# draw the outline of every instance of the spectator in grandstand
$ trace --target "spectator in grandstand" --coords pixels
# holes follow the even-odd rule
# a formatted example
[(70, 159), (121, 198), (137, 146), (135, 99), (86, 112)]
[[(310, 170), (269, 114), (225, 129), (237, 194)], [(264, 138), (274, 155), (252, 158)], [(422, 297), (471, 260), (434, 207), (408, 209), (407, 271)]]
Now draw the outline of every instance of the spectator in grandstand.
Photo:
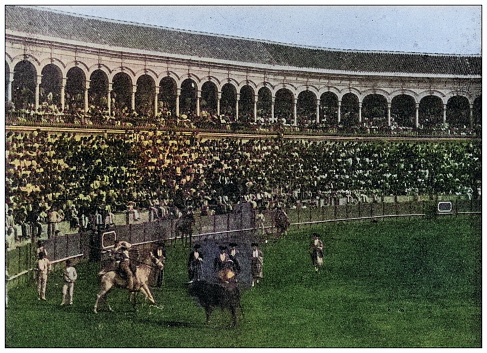
[(76, 229), (80, 226), (78, 212), (75, 205), (72, 205), (70, 206), (69, 215), (70, 229)]
[(12, 209), (10, 209), (7, 211), (6, 220), (6, 232), (7, 236), (11, 236), (12, 235), (16, 241), (19, 241), (21, 239), (18, 239), (15, 228), (15, 222)]
[(37, 267), (38, 274), (37, 279), (37, 284), (38, 300), (46, 300), (46, 289), (47, 285), (48, 273), (51, 269), (51, 265), (49, 260), (45, 256), (43, 252), (40, 252), (38, 256)]
[(187, 264), (189, 282), (192, 283), (190, 282), (201, 280), (201, 272), (202, 268), (203, 256), (199, 249), (202, 247), (198, 244), (194, 244), (193, 251), (190, 252)]
[(258, 243), (255, 243), (255, 242), (251, 244), (252, 249), (251, 266), (252, 284), (250, 285), (253, 287), (257, 284), (259, 284), (260, 279), (264, 278), (263, 277), (263, 254), (259, 247)]
[(63, 297), (62, 301), (60, 305), (62, 306), (66, 304), (73, 305), (74, 284), (77, 279), (77, 272), (74, 266), (72, 266), (71, 260), (67, 259), (65, 263), (65, 268), (63, 274), (63, 280), (64, 282), (62, 290)]
[(43, 253), (45, 258), (49, 257), (48, 256), (47, 252), (44, 246), (44, 241), (40, 240), (38, 240), (37, 245), (36, 254), (38, 258), (39, 256), (39, 254)]
[(61, 215), (57, 210), (57, 208), (53, 206), (48, 211), (48, 238), (51, 238), (54, 234), (57, 229), (57, 227), (58, 223), (62, 221), (63, 219)]

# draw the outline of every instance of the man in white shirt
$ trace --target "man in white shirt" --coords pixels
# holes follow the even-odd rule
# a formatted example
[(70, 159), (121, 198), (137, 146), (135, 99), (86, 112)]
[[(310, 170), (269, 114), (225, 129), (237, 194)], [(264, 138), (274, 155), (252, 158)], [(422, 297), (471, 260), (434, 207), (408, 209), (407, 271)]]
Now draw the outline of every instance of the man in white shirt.
[(46, 295), (45, 297), (46, 292), (48, 272), (50, 271), (51, 267), (51, 265), (49, 261), (45, 256), (44, 252), (40, 252), (42, 253), (39, 253), (39, 258), (37, 263), (38, 277), (37, 289), (38, 293), (38, 300), (46, 300)]
[(63, 295), (63, 299), (61, 305), (62, 306), (66, 304), (72, 305), (73, 303), (74, 283), (77, 279), (77, 273), (75, 268), (71, 264), (71, 260), (67, 259), (65, 265), (65, 269), (63, 274), (64, 284), (62, 290)]

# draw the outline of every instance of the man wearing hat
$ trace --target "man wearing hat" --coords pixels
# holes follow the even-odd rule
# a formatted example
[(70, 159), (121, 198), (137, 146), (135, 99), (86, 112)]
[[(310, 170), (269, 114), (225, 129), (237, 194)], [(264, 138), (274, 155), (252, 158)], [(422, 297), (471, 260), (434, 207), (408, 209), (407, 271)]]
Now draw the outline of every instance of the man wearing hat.
[(239, 262), (237, 258), (237, 254), (239, 253), (237, 249), (238, 244), (234, 242), (230, 243), (229, 244), (230, 249), (229, 253), (229, 256), (230, 258), (233, 262), (232, 270), (236, 273), (234, 274), (239, 274), (241, 270), (241, 268)]
[(317, 233), (313, 233), (312, 236), (313, 240), (312, 238), (310, 249), (310, 253), (313, 264), (315, 268), (315, 271), (318, 272), (320, 267), (323, 265), (323, 250), (324, 246), (322, 241), (319, 238)]
[(203, 257), (200, 251), (199, 250), (201, 246), (199, 244), (195, 244), (193, 248), (193, 251), (190, 252), (188, 261), (187, 265), (188, 271), (189, 282), (197, 281), (201, 279), (201, 269), (202, 265)]
[(263, 255), (262, 251), (258, 248), (258, 243), (253, 243), (251, 244), (252, 248), (251, 269), (252, 279), (252, 287), (259, 283), (259, 279), (263, 278)]

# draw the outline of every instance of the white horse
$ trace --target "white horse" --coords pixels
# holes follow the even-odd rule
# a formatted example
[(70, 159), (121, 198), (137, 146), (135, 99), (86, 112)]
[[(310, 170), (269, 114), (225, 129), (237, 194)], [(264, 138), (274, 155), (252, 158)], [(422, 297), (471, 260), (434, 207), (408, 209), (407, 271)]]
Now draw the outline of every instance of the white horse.
[[(156, 267), (161, 270), (164, 268), (164, 264), (151, 254), (150, 260), (148, 257), (145, 262), (136, 267), (135, 275), (134, 291), (131, 292), (130, 299), (133, 305), (134, 309), (136, 309), (135, 293), (139, 292), (143, 293), (145, 297), (152, 305), (157, 305), (152, 295), (148, 284), (151, 272)], [(118, 288), (127, 289), (127, 280), (121, 277), (121, 276), (117, 270), (112, 268), (113, 269), (103, 270), (99, 273), (101, 286), (100, 287), (94, 307), (94, 312), (97, 313), (100, 302), (104, 302), (107, 306), (109, 311), (113, 311), (107, 301), (107, 295), (111, 289)], [(153, 262), (156, 266), (152, 265)]]

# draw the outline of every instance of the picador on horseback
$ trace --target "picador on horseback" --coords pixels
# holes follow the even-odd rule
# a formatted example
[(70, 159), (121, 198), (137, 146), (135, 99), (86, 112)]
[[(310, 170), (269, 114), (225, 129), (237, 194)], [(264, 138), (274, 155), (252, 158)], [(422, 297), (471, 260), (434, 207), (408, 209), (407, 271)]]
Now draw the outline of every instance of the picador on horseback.
[(111, 254), (112, 258), (117, 262), (120, 272), (126, 277), (127, 283), (127, 289), (132, 292), (135, 288), (136, 282), (134, 274), (135, 270), (132, 269), (130, 258), (129, 250), (132, 246), (131, 244), (125, 241), (116, 241), (115, 246)]

